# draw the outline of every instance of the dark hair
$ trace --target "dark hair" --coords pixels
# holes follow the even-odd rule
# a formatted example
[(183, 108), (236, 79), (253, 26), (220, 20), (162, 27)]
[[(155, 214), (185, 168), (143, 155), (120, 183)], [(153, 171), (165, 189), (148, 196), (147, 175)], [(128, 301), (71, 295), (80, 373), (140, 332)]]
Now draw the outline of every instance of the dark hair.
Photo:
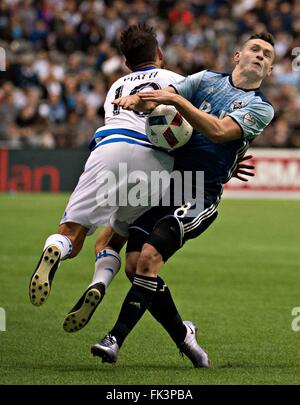
[(120, 38), (120, 49), (132, 69), (133, 68), (147, 62), (151, 62), (155, 61), (158, 44), (155, 33), (153, 28), (145, 24), (141, 24), (137, 25), (133, 25), (129, 26), (126, 30), (122, 31)]
[(260, 39), (265, 41), (266, 42), (270, 44), (274, 47), (274, 38), (272, 34), (268, 32), (260, 32), (262, 33), (255, 34), (249, 37), (244, 43), (244, 44), (250, 40), (255, 39)]

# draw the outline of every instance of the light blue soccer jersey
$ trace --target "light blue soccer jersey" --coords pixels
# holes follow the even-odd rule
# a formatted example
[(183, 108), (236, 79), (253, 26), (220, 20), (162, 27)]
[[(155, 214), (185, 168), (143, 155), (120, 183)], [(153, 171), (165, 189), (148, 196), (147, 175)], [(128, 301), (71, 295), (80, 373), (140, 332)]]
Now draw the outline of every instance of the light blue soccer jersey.
[(258, 89), (246, 90), (234, 86), (231, 75), (204, 70), (203, 71), (187, 77), (180, 82), (172, 85), (177, 92), (188, 100), (196, 107), (221, 119), (229, 115), (241, 128), (243, 135), (240, 139), (219, 144), (215, 144), (206, 138), (202, 133), (194, 131), (192, 138), (186, 145), (175, 152), (175, 168), (181, 170), (193, 170), (204, 171), (206, 189), (219, 193), (222, 189), (222, 184), (229, 180), (235, 168), (238, 158), (244, 155), (251, 141), (262, 132), (272, 119), (274, 115), (273, 107)]

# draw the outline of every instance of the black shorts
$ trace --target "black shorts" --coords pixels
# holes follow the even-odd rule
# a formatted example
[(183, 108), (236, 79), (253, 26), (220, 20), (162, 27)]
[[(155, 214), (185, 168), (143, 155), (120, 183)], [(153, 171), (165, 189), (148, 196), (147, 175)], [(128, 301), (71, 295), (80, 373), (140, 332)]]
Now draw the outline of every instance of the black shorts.
[(204, 199), (204, 205), (198, 210), (188, 204), (178, 207), (154, 207), (137, 219), (129, 228), (129, 238), (127, 244), (126, 252), (141, 251), (142, 247), (144, 243), (149, 243), (155, 247), (158, 252), (162, 254), (164, 261), (168, 260), (176, 251), (182, 247), (187, 240), (195, 238), (205, 231), (216, 218), (218, 214), (217, 209), (220, 199), (218, 195), (213, 197), (208, 195)]

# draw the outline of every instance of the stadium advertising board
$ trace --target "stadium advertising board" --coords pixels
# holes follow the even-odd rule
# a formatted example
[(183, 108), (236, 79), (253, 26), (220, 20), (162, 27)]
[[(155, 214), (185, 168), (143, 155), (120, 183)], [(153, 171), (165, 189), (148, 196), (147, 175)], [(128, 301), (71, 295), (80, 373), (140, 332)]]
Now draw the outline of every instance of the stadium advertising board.
[(290, 150), (258, 149), (248, 150), (248, 154), (253, 154), (253, 159), (247, 162), (255, 165), (255, 176), (247, 182), (242, 182), (236, 179), (232, 179), (225, 187), (224, 196), (242, 198), (291, 198), (300, 199), (300, 151), (296, 150)]
[[(85, 161), (88, 155), (88, 151), (78, 150), (10, 150), (0, 149), (0, 192), (14, 191), (21, 192), (36, 192), (47, 191), (56, 192), (73, 190), (83, 169)], [(253, 155), (253, 159), (247, 162), (255, 164), (255, 176), (247, 182), (242, 182), (233, 178), (225, 187), (224, 197), (249, 198), (293, 198), (300, 199), (300, 151), (294, 150), (254, 149), (247, 152)]]
[(89, 153), (81, 150), (57, 150), (53, 151), (41, 150), (12, 150), (0, 149), (0, 192), (35, 192), (48, 191), (52, 192), (69, 191), (73, 190), (83, 169), (85, 161)]

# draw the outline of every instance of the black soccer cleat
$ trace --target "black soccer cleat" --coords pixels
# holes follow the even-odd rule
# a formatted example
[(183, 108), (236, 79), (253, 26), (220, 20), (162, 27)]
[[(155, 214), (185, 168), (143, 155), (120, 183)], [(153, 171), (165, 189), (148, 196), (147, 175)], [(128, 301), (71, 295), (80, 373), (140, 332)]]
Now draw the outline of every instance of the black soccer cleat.
[(197, 342), (197, 327), (190, 321), (183, 321), (184, 325), (186, 326), (187, 332), (184, 342), (178, 345), (181, 353), (185, 355), (190, 359), (193, 364), (195, 368), (210, 368), (210, 362), (207, 352), (201, 348)]
[(101, 358), (103, 363), (116, 363), (118, 357), (119, 351), (119, 347), (116, 338), (109, 333), (109, 334), (105, 336), (102, 340), (91, 347), (91, 352), (93, 356), (97, 356)]
[(70, 333), (78, 331), (85, 327), (91, 318), (94, 312), (102, 300), (105, 294), (105, 287), (103, 283), (96, 283), (88, 288), (83, 294), (79, 300), (75, 305), (69, 312), (65, 317), (63, 325), (64, 330)]
[(31, 303), (36, 306), (40, 306), (45, 303), (50, 293), (51, 287), (52, 282), (56, 271), (60, 262), (60, 258), (61, 254), (59, 248), (55, 245), (49, 245), (43, 252), (36, 268), (31, 278), (29, 286), (29, 295)]

